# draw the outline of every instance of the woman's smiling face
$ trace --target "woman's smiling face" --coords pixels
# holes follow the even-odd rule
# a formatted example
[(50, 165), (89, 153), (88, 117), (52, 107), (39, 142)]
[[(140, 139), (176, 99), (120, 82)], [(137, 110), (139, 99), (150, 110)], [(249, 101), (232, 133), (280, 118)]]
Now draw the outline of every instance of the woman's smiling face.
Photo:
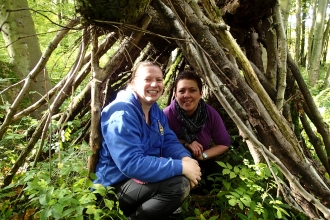
[(134, 80), (133, 78), (131, 85), (132, 84), (137, 95), (142, 105), (146, 104), (147, 105), (151, 105), (159, 99), (163, 92), (164, 87), (162, 70), (157, 66), (140, 66), (137, 70), (135, 76)]
[(198, 88), (198, 84), (195, 80), (185, 79), (181, 79), (177, 84), (175, 93), (175, 97), (180, 107), (184, 110), (188, 116), (192, 116), (197, 108), (199, 102), (202, 97), (202, 91)]

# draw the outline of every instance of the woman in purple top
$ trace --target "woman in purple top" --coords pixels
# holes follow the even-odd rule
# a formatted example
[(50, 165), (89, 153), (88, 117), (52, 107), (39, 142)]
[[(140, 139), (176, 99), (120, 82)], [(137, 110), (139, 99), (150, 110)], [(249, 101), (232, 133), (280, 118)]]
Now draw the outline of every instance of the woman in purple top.
[[(174, 84), (174, 94), (175, 98), (170, 105), (165, 108), (164, 112), (168, 119), (169, 126), (177, 136), (179, 140), (184, 146), (190, 150), (194, 158), (197, 159), (202, 170), (204, 170), (203, 176), (206, 177), (211, 174), (216, 173), (221, 173), (221, 167), (215, 162), (215, 158), (227, 151), (230, 145), (230, 137), (218, 112), (208, 104), (206, 104), (202, 98), (202, 82), (199, 76), (192, 71), (183, 71), (178, 76)], [(213, 181), (207, 181), (206, 184), (208, 189), (212, 189)]]

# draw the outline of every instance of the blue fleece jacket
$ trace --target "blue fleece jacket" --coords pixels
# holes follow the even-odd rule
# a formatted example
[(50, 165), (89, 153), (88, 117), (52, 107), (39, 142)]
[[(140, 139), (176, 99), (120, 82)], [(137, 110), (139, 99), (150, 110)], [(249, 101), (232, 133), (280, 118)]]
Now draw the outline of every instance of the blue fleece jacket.
[(104, 109), (101, 114), (101, 120), (102, 146), (99, 152), (99, 159), (96, 168), (97, 179), (93, 183), (99, 183), (105, 186), (112, 186), (117, 183), (126, 179), (133, 178), (145, 182), (156, 182), (178, 175), (182, 175), (182, 163), (181, 159), (186, 156), (191, 157), (191, 154), (184, 148), (168, 125), (167, 118), (155, 102), (149, 111), (150, 119), (150, 127), (145, 121), (141, 105), (135, 93), (129, 88), (118, 93), (117, 98), (107, 106)]

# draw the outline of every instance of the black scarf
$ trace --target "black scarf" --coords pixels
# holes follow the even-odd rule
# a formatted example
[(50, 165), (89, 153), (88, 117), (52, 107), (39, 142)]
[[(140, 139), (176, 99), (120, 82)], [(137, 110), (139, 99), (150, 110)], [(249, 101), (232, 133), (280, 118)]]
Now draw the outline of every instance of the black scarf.
[(197, 140), (196, 134), (201, 130), (205, 123), (207, 119), (206, 103), (202, 100), (204, 99), (200, 99), (198, 106), (193, 116), (194, 117), (188, 117), (185, 112), (179, 105), (175, 99), (175, 108), (178, 115), (177, 117), (179, 121), (181, 121), (182, 125), (183, 125), (179, 135), (178, 138), (181, 139), (185, 140), (186, 142), (191, 143), (196, 140)]

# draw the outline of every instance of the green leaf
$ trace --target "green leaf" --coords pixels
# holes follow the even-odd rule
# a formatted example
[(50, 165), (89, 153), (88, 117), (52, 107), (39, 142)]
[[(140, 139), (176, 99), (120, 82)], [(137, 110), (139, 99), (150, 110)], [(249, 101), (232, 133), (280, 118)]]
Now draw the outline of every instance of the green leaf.
[(244, 208), (243, 203), (242, 202), (238, 200), (237, 202), (241, 210), (245, 209)]
[(68, 216), (77, 209), (75, 208), (70, 208), (66, 210), (62, 213), (62, 217), (64, 217)]
[(60, 219), (62, 218), (63, 206), (57, 203), (52, 210), (52, 217), (54, 217), (56, 219)]
[(277, 217), (281, 219), (282, 218), (282, 214), (280, 210), (277, 210)]
[(223, 175), (228, 174), (232, 171), (228, 169), (223, 169), (222, 173)]
[(57, 203), (57, 200), (55, 199), (51, 199), (48, 203), (49, 206), (51, 206)]
[(251, 199), (248, 195), (243, 195), (243, 197), (239, 198), (241, 199), (239, 200), (243, 202), (245, 206), (250, 207)]
[(40, 204), (45, 206), (48, 205), (49, 198), (47, 194), (42, 194), (39, 198), (39, 202)]
[(241, 213), (236, 213), (236, 214), (239, 218), (243, 220), (247, 220), (248, 218), (244, 215)]
[(227, 168), (227, 167), (224, 162), (218, 161), (217, 162), (221, 167), (226, 168)]
[(45, 209), (41, 211), (40, 216), (40, 220), (47, 220), (47, 209)]
[(222, 182), (226, 189), (229, 190), (231, 187), (231, 182), (224, 181)]
[(114, 205), (114, 201), (106, 199), (104, 199), (104, 200), (106, 207), (108, 207), (111, 211), (113, 209)]
[(240, 198), (241, 197), (238, 193), (234, 192), (230, 192), (230, 194), (231, 194), (237, 198)]
[(198, 216), (201, 214), (199, 209), (195, 208), (194, 211), (195, 215)]
[(263, 212), (263, 217), (264, 219), (268, 219), (268, 213), (267, 209), (264, 209)]
[(232, 179), (236, 177), (237, 176), (234, 172), (230, 172), (230, 179)]
[(100, 184), (95, 184), (93, 185), (94, 191), (92, 192), (96, 194), (97, 193), (101, 195), (101, 196), (105, 196), (106, 190), (104, 186)]
[(264, 171), (267, 176), (270, 177), (272, 176), (270, 169), (267, 167), (265, 167)]
[(232, 206), (235, 206), (237, 202), (237, 199), (231, 199), (227, 202)]
[(61, 204), (57, 203), (56, 205), (55, 203), (54, 209), (56, 212), (61, 213), (63, 212), (63, 206)]
[(241, 195), (243, 195), (246, 191), (244, 188), (240, 187), (238, 188), (236, 188), (235, 191), (236, 192)]
[(236, 166), (234, 168), (234, 172), (238, 174), (239, 172), (240, 174), (240, 169)]
[(218, 199), (219, 198), (223, 196), (228, 194), (228, 192), (226, 191), (220, 191), (217, 195)]
[(50, 215), (51, 217), (51, 210), (50, 210), (47, 208), (43, 210), (42, 211), (40, 215), (40, 220), (47, 220)]

